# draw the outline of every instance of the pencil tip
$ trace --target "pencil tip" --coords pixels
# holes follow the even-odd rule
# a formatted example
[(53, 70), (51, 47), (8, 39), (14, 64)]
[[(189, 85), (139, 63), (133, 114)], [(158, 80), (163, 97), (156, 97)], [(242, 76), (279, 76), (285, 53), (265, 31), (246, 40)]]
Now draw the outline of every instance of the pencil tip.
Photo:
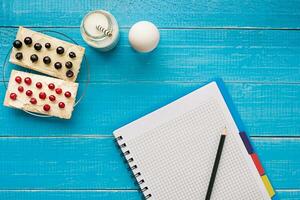
[(224, 129), (222, 133), (222, 135), (227, 135), (227, 128), (225, 126)]

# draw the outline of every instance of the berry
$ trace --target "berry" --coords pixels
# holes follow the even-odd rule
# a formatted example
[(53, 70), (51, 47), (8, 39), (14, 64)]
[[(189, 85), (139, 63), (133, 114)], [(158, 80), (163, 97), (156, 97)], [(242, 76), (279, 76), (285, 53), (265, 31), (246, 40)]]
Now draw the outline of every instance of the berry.
[(30, 101), (31, 104), (36, 104), (37, 102), (38, 101), (34, 98), (31, 98)]
[(39, 95), (40, 100), (41, 99), (45, 99), (46, 97), (46, 93), (44, 92), (40, 92)]
[(60, 101), (58, 105), (59, 107), (60, 108), (65, 108), (65, 103), (61, 102)]
[(66, 91), (64, 95), (66, 95), (64, 96), (68, 98), (71, 97), (71, 93), (68, 91), (67, 92)]
[(43, 107), (44, 111), (49, 111), (51, 107), (49, 106), (51, 105), (45, 104)]
[(71, 69), (73, 65), (72, 62), (69, 61), (65, 63), (65, 67), (69, 69)]
[(54, 65), (55, 68), (57, 69), (61, 69), (62, 68), (62, 64), (60, 62), (56, 62)]
[(20, 84), (22, 82), (22, 78), (20, 76), (16, 76), (15, 79), (16, 82)]
[(27, 85), (31, 85), (32, 82), (31, 78), (27, 77), (24, 79), (24, 81)]
[(57, 94), (61, 94), (62, 93), (62, 89), (60, 88), (56, 88), (55, 90)]
[(13, 93), (12, 94), (11, 92), (10, 97), (12, 100), (16, 100), (17, 96), (17, 94)]
[(36, 85), (37, 88), (40, 89), (42, 88), (42, 83), (41, 82), (37, 82)]
[(51, 62), (51, 58), (49, 56), (45, 56), (43, 59), (43, 62), (46, 64), (50, 64)]
[(40, 51), (42, 49), (42, 45), (40, 43), (36, 43), (34, 46), (34, 49), (38, 51)]
[(74, 74), (72, 70), (68, 70), (66, 73), (66, 75), (69, 79), (70, 78), (74, 76)]
[(32, 43), (32, 39), (30, 37), (26, 37), (24, 40), (24, 43), (27, 45), (31, 45)]
[(18, 91), (22, 93), (24, 90), (25, 89), (21, 86), (19, 86), (18, 89)]
[(32, 96), (33, 92), (31, 90), (27, 90), (26, 93), (27, 96)]
[(17, 52), (15, 55), (15, 58), (18, 60), (22, 60), (23, 58), (23, 54), (21, 52)]
[(38, 61), (38, 56), (36, 54), (32, 54), (34, 55), (31, 55), (30, 59), (33, 63), (34, 62)]
[(56, 50), (57, 54), (63, 54), (64, 52), (64, 48), (60, 46), (59, 47), (58, 46)]
[(55, 101), (56, 99), (57, 98), (53, 95), (50, 95), (49, 98), (50, 101)]
[(50, 47), (51, 49), (51, 44), (49, 43), (45, 43), (45, 48), (49, 49)]
[(15, 40), (13, 43), (13, 47), (18, 49), (22, 47), (22, 42), (19, 40)]
[(76, 56), (77, 55), (73, 52), (70, 52), (69, 55), (70, 58), (75, 58)]
[(50, 83), (48, 86), (49, 89), (52, 90), (56, 87), (55, 86), (53, 83)]

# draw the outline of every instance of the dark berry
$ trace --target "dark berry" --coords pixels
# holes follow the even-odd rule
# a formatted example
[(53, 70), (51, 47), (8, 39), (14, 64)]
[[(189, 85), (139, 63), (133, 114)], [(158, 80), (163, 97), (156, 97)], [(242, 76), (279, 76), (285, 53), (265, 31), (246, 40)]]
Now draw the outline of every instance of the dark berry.
[(55, 90), (57, 94), (61, 94), (62, 93), (62, 89), (60, 88), (56, 88)]
[(73, 52), (70, 52), (69, 55), (70, 58), (75, 58), (76, 56), (77, 55)]
[(43, 107), (44, 111), (49, 111), (51, 107), (49, 106), (51, 105), (45, 104)]
[(61, 69), (62, 68), (62, 64), (60, 62), (56, 62), (54, 65), (55, 68), (57, 69)]
[(15, 58), (18, 60), (22, 60), (23, 58), (23, 54), (21, 52), (17, 52), (15, 55)]
[(70, 78), (74, 76), (74, 74), (72, 70), (68, 70), (66, 73), (66, 75), (69, 79)]
[(64, 52), (64, 48), (60, 46), (59, 47), (58, 46), (56, 50), (57, 54), (63, 54)]
[(64, 96), (68, 98), (71, 97), (71, 93), (68, 91), (67, 92), (66, 91), (64, 95), (66, 95)]
[(65, 63), (65, 67), (69, 69), (71, 69), (73, 65), (72, 62), (69, 61)]
[(56, 99), (57, 98), (53, 95), (50, 95), (49, 98), (50, 101), (55, 101)]
[(21, 86), (19, 86), (18, 89), (18, 91), (22, 93), (24, 90), (25, 89)]
[(42, 88), (42, 83), (41, 82), (37, 82), (36, 85), (37, 88), (40, 89)]
[(30, 37), (26, 37), (24, 40), (24, 43), (27, 45), (31, 45), (32, 43), (32, 39)]
[(51, 49), (51, 44), (49, 43), (45, 43), (45, 48), (49, 49), (50, 47)]
[(16, 82), (20, 84), (22, 82), (22, 78), (20, 76), (16, 76), (15, 79)]
[(43, 59), (43, 62), (46, 64), (50, 64), (51, 62), (51, 58), (49, 56), (45, 56)]
[(45, 92), (40, 92), (39, 95), (40, 100), (41, 99), (45, 99), (47, 95), (46, 94)]
[(48, 86), (49, 89), (52, 90), (56, 87), (55, 86), (53, 83), (50, 83)]
[(38, 56), (36, 54), (32, 54), (34, 55), (31, 55), (30, 60), (33, 62), (37, 62), (38, 60)]
[(18, 49), (22, 47), (22, 42), (19, 40), (15, 40), (13, 43), (13, 47), (17, 48)]
[(59, 104), (59, 108), (64, 108), (65, 106), (66, 105), (62, 102), (59, 102), (58, 106)]
[(13, 93), (12, 94), (11, 92), (10, 97), (12, 100), (16, 100), (17, 96), (17, 94)]
[(24, 80), (27, 85), (31, 85), (32, 81), (31, 78), (27, 77), (24, 79)]
[(31, 98), (30, 101), (31, 104), (36, 104), (37, 102), (38, 101), (34, 98)]
[(40, 43), (36, 43), (34, 46), (34, 49), (38, 51), (40, 51), (42, 49), (42, 45)]
[(33, 92), (31, 90), (27, 90), (26, 93), (27, 96), (32, 96)]

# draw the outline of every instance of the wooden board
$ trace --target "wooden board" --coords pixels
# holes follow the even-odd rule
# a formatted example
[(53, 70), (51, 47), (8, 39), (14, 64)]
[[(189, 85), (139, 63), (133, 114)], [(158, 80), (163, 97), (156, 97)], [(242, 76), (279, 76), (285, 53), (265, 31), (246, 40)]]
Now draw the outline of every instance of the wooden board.
[[(199, 83), (145, 82), (133, 82), (103, 83), (90, 83), (86, 95), (74, 111), (72, 119), (67, 122), (56, 119), (45, 119), (30, 117), (25, 113), (16, 110), (12, 110), (4, 107), (0, 108), (0, 120), (3, 122), (0, 131), (0, 135), (20, 136), (75, 135), (103, 135), (112, 134), (113, 130), (142, 116), (200, 87), (203, 83)], [(294, 84), (266, 84), (244, 83), (226, 83), (227, 86), (237, 108), (247, 128), (249, 134), (253, 136), (300, 136), (300, 121), (299, 117), (300, 107), (300, 85)], [(16, 121), (22, 124), (26, 124), (26, 128), (9, 123), (11, 120)], [(81, 95), (85, 83), (81, 83), (77, 96)], [(0, 91), (5, 91), (5, 87), (1, 86)], [(4, 98), (2, 92), (0, 92), (0, 98)], [(41, 126), (36, 129), (37, 122)], [(10, 116), (9, 120), (6, 116)]]
[[(300, 51), (300, 34), (296, 31), (268, 30), (264, 31), (260, 30), (212, 30), (184, 29), (160, 30), (161, 36), (161, 41), (157, 49), (151, 54), (139, 54), (132, 50), (128, 42), (128, 29), (121, 29), (120, 37), (120, 41), (116, 49), (110, 52), (104, 54), (86, 45), (80, 36), (78, 28), (37, 28), (36, 30), (53, 30), (61, 32), (70, 36), (82, 46), (86, 48), (86, 53), (91, 70), (90, 79), (95, 82), (146, 81), (198, 82), (202, 82), (215, 77), (221, 77), (226, 81), (234, 82), (277, 83), (300, 83), (299, 71), (300, 67), (299, 57)], [(4, 59), (14, 39), (17, 28), (0, 28), (0, 36), (4, 39), (0, 40), (0, 45), (4, 47), (0, 49), (0, 60)], [(84, 62), (78, 77), (78, 81), (87, 81), (87, 70)], [(48, 32), (51, 36), (57, 37), (59, 35)], [(0, 77), (2, 77), (2, 70), (0, 70)], [(12, 66), (10, 64), (7, 74)]]
[(212, 28), (216, 27), (221, 28), (253, 28), (274, 29), (278, 28), (287, 29), (291, 28), (295, 29), (300, 27), (299, 20), (300, 16), (299, 1), (295, 0), (284, 1), (284, 0), (273, 1), (263, 0), (209, 1), (205, 0), (189, 1), (180, 0), (176, 1), (170, 0), (161, 1), (155, 0), (147, 1), (141, 0), (129, 1), (131, 0), (120, 1), (116, 0), (104, 1), (77, 0), (75, 4), (73, 0), (66, 0), (62, 5), (54, 1), (32, 1), (28, 2), (20, 0), (15, 1), (3, 1), (2, 6), (3, 10), (0, 14), (0, 24), (3, 26), (17, 26), (21, 24), (25, 26), (79, 26), (84, 15), (91, 10), (100, 9), (108, 10), (112, 12), (122, 27), (130, 27), (136, 22), (142, 20), (147, 20), (152, 21), (160, 27), (166, 27), (176, 29), (184, 27), (193, 28)]
[[(51, 137), (0, 137), (1, 154), (0, 166), (2, 170), (0, 172), (0, 178), (5, 181), (0, 182), (0, 188), (5, 190), (16, 189), (24, 190), (25, 189), (65, 190), (70, 189), (79, 190), (88, 189), (92, 190), (99, 189), (107, 190), (112, 189), (137, 189), (125, 162), (120, 155), (120, 152), (112, 136), (104, 137)], [(271, 181), (276, 189), (287, 189), (291, 188), (298, 189), (300, 178), (300, 158), (297, 151), (300, 147), (300, 140), (279, 138), (252, 138), (252, 142)]]
[[(5, 191), (0, 191), (0, 198), (7, 200), (23, 199), (24, 200), (38, 200), (42, 199), (53, 200), (97, 200), (101, 199), (110, 200), (118, 200), (122, 199), (131, 200), (138, 200), (143, 199), (140, 193), (136, 190), (129, 190), (131, 191), (123, 190), (99, 191), (95, 190), (59, 190), (61, 191), (53, 190), (25, 190), (17, 191), (11, 190)], [(277, 195), (280, 200), (298, 200), (300, 197), (300, 190), (281, 190), (277, 191)]]

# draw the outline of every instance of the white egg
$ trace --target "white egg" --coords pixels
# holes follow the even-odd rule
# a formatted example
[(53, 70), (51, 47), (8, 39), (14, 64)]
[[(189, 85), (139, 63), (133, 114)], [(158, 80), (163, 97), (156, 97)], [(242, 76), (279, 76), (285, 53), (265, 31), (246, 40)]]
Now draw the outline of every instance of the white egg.
[(158, 28), (152, 23), (148, 21), (141, 21), (139, 22), (138, 22), (132, 26), (129, 32), (129, 41), (131, 45), (136, 51), (143, 52), (149, 52), (155, 49), (157, 46), (159, 42), (160, 38), (160, 34)]

